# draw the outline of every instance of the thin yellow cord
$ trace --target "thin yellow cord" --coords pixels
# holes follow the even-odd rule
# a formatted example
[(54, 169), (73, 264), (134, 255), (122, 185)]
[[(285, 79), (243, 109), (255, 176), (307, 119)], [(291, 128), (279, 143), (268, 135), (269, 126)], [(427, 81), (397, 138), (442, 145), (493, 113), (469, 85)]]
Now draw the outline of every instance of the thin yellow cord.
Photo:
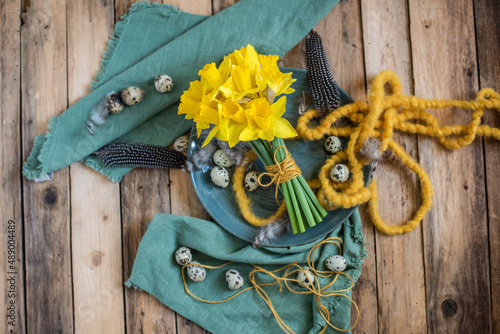
[[(258, 178), (258, 183), (260, 186), (267, 187), (273, 184), (276, 184), (275, 199), (279, 206), (278, 195), (278, 186), (301, 175), (302, 173), (300, 169), (296, 164), (290, 153), (284, 145), (280, 145), (275, 149), (273, 158), (276, 165), (270, 165), (265, 167), (268, 172), (261, 173)], [(283, 148), (285, 152), (285, 157), (281, 163), (278, 162), (277, 157), (277, 153), (280, 148)], [(261, 178), (268, 175), (271, 179), (268, 183), (262, 183)]]
[[(352, 289), (354, 285), (353, 279), (347, 274), (343, 272), (321, 271), (315, 269), (314, 261), (318, 248), (328, 243), (337, 245), (339, 249), (339, 254), (342, 254), (342, 246), (343, 242), (340, 238), (332, 237), (324, 240), (315, 245), (309, 252), (307, 258), (310, 273), (315, 276), (314, 282), (311, 287), (305, 286), (306, 291), (298, 291), (289, 286), (289, 282), (301, 283), (294, 278), (299, 271), (305, 271), (302, 267), (296, 263), (292, 263), (275, 270), (270, 271), (256, 265), (252, 264), (254, 269), (250, 272), (248, 277), (251, 286), (244, 289), (223, 300), (216, 301), (206, 300), (196, 296), (189, 290), (185, 277), (184, 269), (190, 266), (198, 266), (214, 270), (219, 269), (234, 262), (228, 262), (218, 266), (210, 266), (196, 263), (184, 265), (181, 270), (182, 279), (186, 293), (197, 300), (211, 304), (217, 304), (229, 301), (241, 294), (247, 291), (254, 289), (264, 301), (271, 311), (277, 321), (279, 326), (285, 333), (294, 334), (293, 330), (289, 328), (286, 324), (280, 317), (273, 305), (271, 298), (262, 287), (269, 286), (278, 284), (280, 291), (283, 289), (282, 283), (290, 292), (298, 294), (314, 294), (319, 312), (326, 324), (320, 333), (324, 333), (329, 326), (338, 331), (350, 331), (356, 326), (359, 320), (359, 309), (357, 305), (349, 296), (343, 293)], [(357, 316), (353, 325), (347, 329), (342, 329), (335, 326), (330, 322), (330, 314), (328, 308), (322, 303), (321, 298), (331, 297), (333, 296), (341, 296), (347, 298), (355, 307), (357, 311)], [(339, 290), (334, 290), (330, 289), (341, 275), (346, 276), (351, 282), (349, 287)], [(257, 283), (256, 274), (259, 273), (265, 274), (271, 277), (275, 281), (267, 283)], [(328, 284), (322, 287), (317, 277), (332, 278)], [(286, 271), (281, 277), (278, 273), (283, 271)]]
[[(496, 109), (500, 112), (500, 95), (490, 88), (481, 89), (474, 101), (440, 100), (427, 100), (401, 94), (402, 87), (396, 74), (390, 71), (383, 71), (374, 78), (368, 103), (358, 101), (339, 108), (321, 120), (318, 126), (309, 127), (312, 120), (319, 117), (315, 110), (310, 110), (300, 117), (297, 124), (297, 130), (302, 139), (317, 140), (326, 135), (333, 135), (349, 137), (348, 148), (343, 152), (338, 152), (326, 161), (319, 174), (320, 188), (317, 193), (320, 203), (327, 209), (334, 209), (340, 207), (348, 208), (369, 201), (370, 215), (373, 223), (383, 233), (391, 235), (409, 232), (419, 225), (431, 206), (433, 190), (428, 176), (421, 166), (406, 153), (404, 149), (392, 139), (394, 130), (434, 137), (447, 149), (456, 149), (467, 146), (478, 136), (488, 136), (500, 141), (500, 129), (481, 124), (485, 109)], [(377, 202), (378, 198), (376, 180), (371, 180), (368, 187), (364, 187), (362, 169), (366, 162), (358, 160), (356, 156), (363, 145), (370, 137), (375, 137), (381, 142), (379, 149), (382, 153), (389, 148), (407, 167), (417, 175), (420, 181), (421, 205), (411, 220), (399, 226), (390, 226), (383, 222), (379, 214)], [(436, 118), (424, 109), (440, 109), (454, 107), (473, 110), (472, 121), (468, 124), (440, 127)], [(346, 160), (352, 175), (350, 180), (340, 185), (330, 181), (329, 170), (336, 163)], [(341, 117), (346, 117), (358, 126), (334, 127), (331, 125)], [(384, 86), (390, 86), (392, 94), (386, 95)]]
[[(312, 120), (319, 117), (315, 110), (309, 110), (298, 119), (297, 130), (301, 138), (309, 140), (317, 140), (326, 135), (349, 137), (347, 149), (336, 153), (327, 160), (320, 170), (318, 180), (309, 181), (311, 188), (319, 188), (316, 194), (321, 205), (328, 210), (352, 207), (362, 203), (369, 202), (371, 220), (378, 229), (385, 234), (392, 235), (410, 232), (419, 225), (432, 205), (433, 189), (428, 175), (418, 163), (408, 155), (404, 149), (392, 139), (394, 130), (415, 134), (426, 135), (437, 138), (446, 149), (456, 149), (467, 146), (478, 136), (485, 136), (500, 140), (500, 129), (481, 124), (485, 109), (496, 109), (500, 112), (500, 95), (490, 88), (482, 88), (474, 101), (440, 100), (427, 100), (402, 94), (402, 87), (396, 74), (391, 71), (383, 71), (374, 78), (368, 103), (359, 101), (340, 107), (322, 119), (317, 127), (309, 127)], [(378, 198), (376, 181), (372, 179), (366, 188), (364, 184), (362, 168), (369, 162), (358, 160), (357, 155), (365, 142), (372, 136), (380, 141), (380, 153), (390, 149), (400, 161), (416, 174), (420, 181), (420, 190), (421, 204), (412, 219), (398, 226), (390, 226), (381, 219), (377, 202)], [(274, 221), (287, 209), (283, 203), (277, 212), (269, 218), (255, 217), (250, 211), (251, 201), (247, 198), (243, 184), (245, 167), (236, 169), (233, 181), (237, 201), (244, 218), (253, 225), (262, 226)], [(440, 127), (436, 117), (424, 109), (439, 109), (453, 107), (472, 110), (472, 121), (468, 124)], [(340, 162), (345, 163), (350, 170), (351, 178), (343, 183), (334, 183), (328, 175), (332, 166)], [(358, 126), (335, 127), (331, 125), (341, 117), (346, 117)], [(385, 89), (387, 84), (393, 93), (386, 96)]]
[(236, 198), (241, 212), (246, 221), (255, 226), (263, 226), (277, 220), (277, 218), (283, 214), (286, 210), (286, 206), (284, 202), (281, 205), (275, 214), (267, 218), (263, 218), (255, 216), (251, 211), (251, 200), (247, 197), (246, 192), (244, 185), (245, 171), (247, 167), (251, 162), (257, 158), (257, 157), (253, 151), (249, 151), (244, 157), (239, 165), (235, 169), (233, 176), (233, 188), (235, 192)]

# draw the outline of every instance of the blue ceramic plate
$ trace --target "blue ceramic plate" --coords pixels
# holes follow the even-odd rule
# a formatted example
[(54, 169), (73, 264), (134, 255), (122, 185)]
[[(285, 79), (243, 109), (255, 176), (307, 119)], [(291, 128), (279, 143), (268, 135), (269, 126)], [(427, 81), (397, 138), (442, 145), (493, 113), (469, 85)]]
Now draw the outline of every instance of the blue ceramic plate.
[[(192, 183), (199, 198), (205, 209), (216, 222), (230, 233), (244, 240), (252, 242), (259, 229), (247, 223), (240, 213), (231, 184), (225, 189), (215, 186), (210, 179), (210, 171), (197, 171), (191, 173)], [(273, 242), (272, 244), (264, 243), (263, 246), (280, 247), (287, 247), (307, 243), (323, 237), (341, 225), (353, 213), (356, 207), (347, 209), (338, 209), (329, 212), (322, 222), (300, 234), (289, 232)], [(321, 167), (329, 157), (323, 147), (324, 139), (314, 141), (291, 140), (286, 142), (286, 146), (299, 166), (306, 180), (316, 178)], [(307, 76), (304, 70), (288, 68), (282, 68), (283, 72), (293, 72), (292, 77), (298, 80), (292, 86), (296, 91), (292, 94), (287, 95), (287, 102), (285, 116), (295, 128), (298, 117), (298, 100), (304, 91), (309, 92)], [(247, 194), (254, 204), (252, 211), (258, 216), (267, 217), (273, 214), (278, 208), (274, 197), (275, 187), (263, 188), (261, 187), (255, 191)], [(196, 132), (193, 128), (190, 140), (189, 155), (202, 144), (196, 136)], [(351, 97), (341, 89), (342, 104), (347, 104), (353, 102)], [(371, 166), (367, 166), (363, 170), (365, 183), (369, 182)], [(347, 145), (347, 139), (342, 139), (343, 150)], [(231, 175), (234, 171), (234, 166), (227, 169)], [(262, 165), (256, 164), (255, 169), (261, 169)]]

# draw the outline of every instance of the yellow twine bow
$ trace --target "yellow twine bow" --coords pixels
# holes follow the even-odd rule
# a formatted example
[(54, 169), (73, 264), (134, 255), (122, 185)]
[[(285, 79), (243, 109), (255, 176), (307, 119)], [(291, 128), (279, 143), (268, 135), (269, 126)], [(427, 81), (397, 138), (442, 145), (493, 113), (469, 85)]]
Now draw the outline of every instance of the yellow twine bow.
[[(268, 172), (261, 173), (258, 178), (258, 182), (260, 186), (267, 187), (273, 184), (276, 184), (275, 199), (279, 206), (280, 204), (278, 198), (278, 187), (279, 185), (299, 176), (302, 173), (300, 169), (296, 164), (290, 153), (284, 145), (280, 145), (275, 149), (273, 158), (275, 163), (274, 165), (270, 165), (265, 167)], [(278, 162), (277, 153), (280, 148), (284, 149), (285, 153), (285, 157), (282, 162)], [(267, 183), (262, 183), (261, 178), (265, 176), (270, 176), (271, 180)]]
[(263, 218), (255, 216), (251, 211), (251, 201), (246, 194), (246, 190), (244, 186), (245, 171), (247, 167), (251, 162), (257, 158), (256, 154), (252, 151), (249, 151), (244, 157), (239, 165), (235, 169), (233, 176), (233, 188), (235, 192), (236, 198), (241, 212), (246, 221), (255, 226), (263, 226), (268, 224), (274, 221), (286, 211), (286, 206), (284, 201), (280, 206), (276, 212), (271, 216), (267, 218)]
[[(324, 240), (312, 247), (308, 254), (307, 259), (308, 265), (310, 269), (308, 271), (315, 276), (314, 282), (311, 287), (300, 285), (306, 290), (298, 291), (288, 284), (292, 282), (299, 284), (302, 283), (294, 278), (299, 271), (304, 271), (305, 269), (295, 262), (275, 270), (270, 271), (256, 265), (252, 264), (254, 269), (250, 272), (248, 276), (251, 286), (237, 292), (231, 296), (223, 300), (215, 301), (208, 300), (195, 296), (189, 289), (185, 277), (184, 269), (190, 266), (198, 266), (214, 270), (219, 269), (234, 262), (228, 262), (218, 266), (211, 266), (200, 264), (188, 264), (182, 267), (181, 272), (183, 282), (186, 293), (192, 297), (202, 302), (213, 304), (223, 303), (233, 299), (239, 295), (253, 289), (258, 293), (272, 312), (280, 327), (286, 334), (294, 334), (293, 330), (282, 320), (273, 305), (271, 297), (262, 287), (278, 284), (280, 292), (283, 289), (282, 282), (290, 292), (297, 294), (313, 294), (320, 314), (325, 321), (325, 325), (319, 333), (323, 334), (329, 326), (338, 331), (350, 331), (357, 325), (359, 318), (359, 309), (356, 303), (345, 293), (354, 287), (354, 282), (350, 275), (343, 272), (321, 271), (315, 269), (315, 263), (316, 253), (321, 246), (328, 243), (337, 245), (339, 249), (339, 254), (342, 255), (342, 246), (343, 242), (340, 238), (332, 237)], [(339, 296), (347, 298), (355, 307), (357, 311), (357, 316), (353, 325), (347, 329), (341, 329), (333, 325), (330, 320), (330, 313), (327, 307), (323, 303), (321, 298), (333, 296)], [(349, 286), (343, 289), (337, 290), (331, 289), (341, 275), (347, 277), (351, 282)], [(265, 274), (274, 279), (274, 282), (264, 283), (257, 283), (256, 274), (259, 273)], [(317, 277), (326, 278), (333, 278), (324, 286), (322, 286)], [(283, 271), (286, 271), (281, 277), (278, 273)]]

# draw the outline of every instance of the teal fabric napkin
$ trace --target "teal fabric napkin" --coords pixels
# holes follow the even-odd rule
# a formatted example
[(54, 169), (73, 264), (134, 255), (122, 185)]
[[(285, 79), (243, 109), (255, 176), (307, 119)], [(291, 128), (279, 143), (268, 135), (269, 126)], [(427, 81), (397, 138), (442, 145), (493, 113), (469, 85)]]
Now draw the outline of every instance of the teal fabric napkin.
[[(91, 88), (92, 92), (81, 99), (59, 116), (50, 120), (48, 133), (35, 138), (33, 150), (23, 167), (23, 174), (29, 179), (34, 179), (82, 160), (117, 183), (131, 168), (107, 168), (90, 154), (114, 140), (126, 140), (166, 146), (191, 127), (192, 123), (177, 114), (177, 104), (183, 91), (189, 87), (189, 83), (198, 78), (197, 72), (206, 64), (212, 62), (219, 63), (225, 55), (248, 44), (253, 45), (258, 52), (282, 56), (302, 39), (336, 4), (339, 0), (243, 0), (213, 16), (207, 17), (186, 13), (170, 5), (160, 5), (147, 2), (136, 3), (122, 21), (116, 25), (113, 38), (110, 42), (99, 73)], [(146, 97), (141, 103), (127, 108), (118, 115), (112, 115), (104, 126), (96, 131), (93, 137), (89, 135), (86, 122), (93, 107), (111, 91), (119, 91), (129, 86), (139, 86), (145, 91)], [(174, 88), (169, 94), (160, 94), (155, 90), (153, 79), (160, 74), (168, 74), (174, 79)]]
[[(250, 286), (248, 275), (253, 267), (249, 264), (255, 264), (272, 271), (294, 262), (307, 266), (307, 256), (312, 246), (317, 242), (285, 248), (253, 248), (251, 244), (235, 237), (219, 227), (216, 223), (195, 218), (165, 214), (157, 214), (149, 225), (139, 247), (130, 278), (126, 283), (127, 286), (142, 289), (153, 295), (170, 308), (215, 334), (220, 333), (278, 333), (282, 332), (275, 318), (263, 300), (254, 289), (244, 292), (231, 300), (220, 304), (209, 304), (194, 299), (185, 292), (181, 275), (181, 267), (175, 262), (174, 253), (181, 245), (192, 249), (193, 259), (205, 265), (216, 266), (229, 261), (237, 262), (215, 270), (207, 270), (206, 279), (202, 282), (192, 282), (186, 276), (188, 288), (196, 296), (206, 300), (223, 300), (235, 293), (226, 287), (224, 276), (226, 269), (237, 269), (245, 279), (243, 289)], [(289, 291), (284, 287), (282, 291), (275, 285), (263, 287), (265, 291), (270, 297), (279, 317), (296, 333), (318, 333), (326, 323), (318, 312), (314, 296), (310, 294), (296, 294)], [(347, 261), (346, 273), (356, 282), (361, 272), (361, 266), (366, 253), (359, 214), (357, 209), (349, 220), (336, 230), (330, 233), (328, 237), (340, 237), (343, 241), (343, 255)], [(330, 310), (330, 323), (341, 329), (350, 328), (351, 314), (351, 303), (347, 298), (338, 296), (322, 298), (323, 304)], [(325, 271), (324, 261), (327, 257), (339, 254), (338, 247), (332, 244), (325, 244), (317, 253), (316, 269)], [(339, 290), (349, 287), (350, 281), (341, 275), (332, 290)], [(258, 273), (257, 282), (270, 282), (269, 277)], [(294, 290), (307, 291), (292, 282)], [(325, 333), (337, 333), (330, 328)], [(322, 279), (322, 286), (326, 285), (326, 279)], [(350, 290), (345, 294), (351, 296)]]

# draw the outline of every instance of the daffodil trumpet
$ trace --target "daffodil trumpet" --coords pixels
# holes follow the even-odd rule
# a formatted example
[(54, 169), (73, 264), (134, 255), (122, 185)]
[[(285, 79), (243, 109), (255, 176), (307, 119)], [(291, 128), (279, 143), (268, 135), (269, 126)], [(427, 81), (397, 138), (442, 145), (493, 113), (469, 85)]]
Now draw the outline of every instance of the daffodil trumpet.
[[(294, 81), (290, 73), (282, 73), (277, 64), (279, 57), (275, 55), (259, 55), (250, 44), (225, 56), (218, 68), (214, 63), (207, 64), (199, 72), (200, 80), (192, 81), (188, 90), (183, 93), (177, 114), (185, 114), (186, 119), (193, 119), (196, 125), (198, 138), (203, 130), (210, 131), (203, 145), (207, 145), (214, 137), (227, 142), (231, 148), (241, 141), (248, 141), (259, 157), (269, 169), (278, 171), (273, 178), (283, 195), (294, 233), (300, 233), (320, 222), (327, 214), (308, 185), (286, 149), (283, 139), (297, 136), (295, 129), (283, 116), (286, 104), (286, 97), (279, 95), (295, 92), (291, 86)], [(281, 165), (286, 162), (286, 174), (292, 173), (292, 177), (287, 176), (282, 183), (283, 171)]]

